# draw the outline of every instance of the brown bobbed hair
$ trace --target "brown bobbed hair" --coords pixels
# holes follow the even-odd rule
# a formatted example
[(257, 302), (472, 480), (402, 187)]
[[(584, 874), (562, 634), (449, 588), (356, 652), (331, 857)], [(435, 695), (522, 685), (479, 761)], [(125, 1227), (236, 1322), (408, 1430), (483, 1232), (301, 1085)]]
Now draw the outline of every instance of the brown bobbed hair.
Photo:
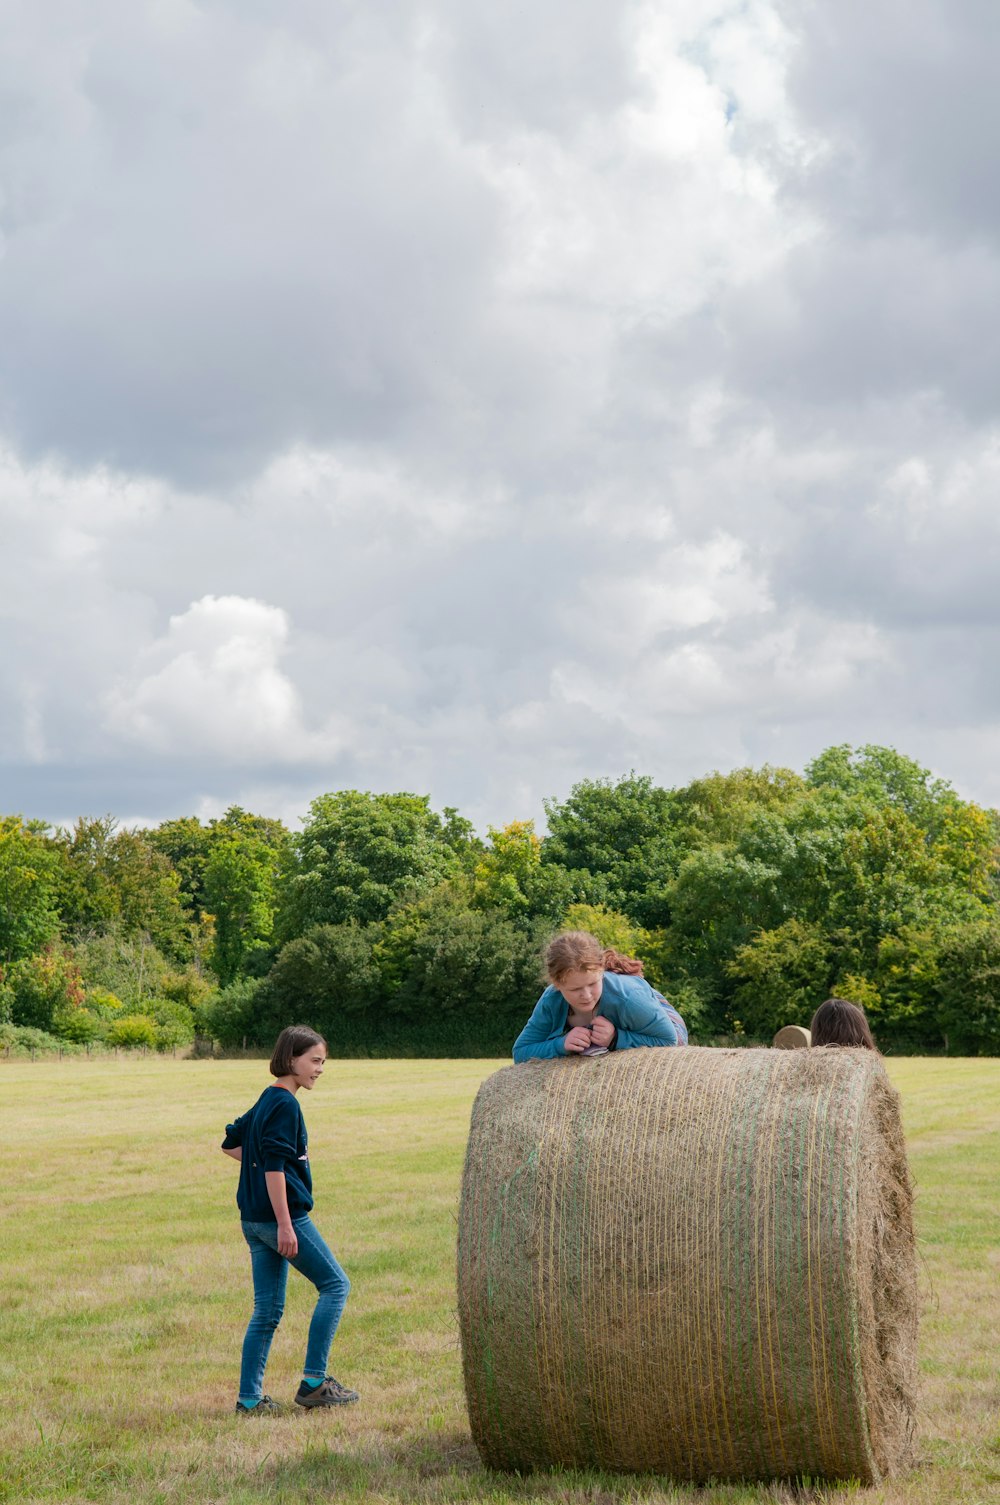
[(866, 1017), (861, 1007), (847, 1000), (832, 998), (822, 1003), (813, 1016), (810, 1027), (811, 1046), (850, 1046), (877, 1049)]
[(568, 931), (555, 936), (549, 943), (544, 954), (545, 972), (550, 982), (555, 985), (571, 971), (607, 971), (623, 975), (643, 976), (643, 966), (640, 960), (627, 957), (611, 948), (605, 948), (594, 935), (581, 931)]
[(276, 1079), (291, 1073), (293, 1060), (318, 1045), (322, 1045), (326, 1050), (326, 1041), (321, 1035), (309, 1027), (300, 1025), (285, 1027), (276, 1040), (270, 1063), (270, 1072)]

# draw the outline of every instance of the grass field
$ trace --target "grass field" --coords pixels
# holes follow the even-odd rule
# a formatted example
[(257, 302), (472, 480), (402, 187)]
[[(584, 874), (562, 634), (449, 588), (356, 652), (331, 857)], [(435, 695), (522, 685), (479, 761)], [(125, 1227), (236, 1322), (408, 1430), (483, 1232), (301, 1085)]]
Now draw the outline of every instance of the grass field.
[[(304, 1097), (317, 1192), (316, 1218), (355, 1286), (331, 1358), (331, 1372), (362, 1391), (362, 1404), (348, 1410), (246, 1420), (232, 1415), (240, 1344), (250, 1305), (249, 1266), (233, 1202), (237, 1169), (217, 1149), (224, 1121), (247, 1106), (267, 1079), (265, 1063), (119, 1060), (0, 1064), (0, 1501), (127, 1502), (131, 1505), (252, 1505), (269, 1502), (557, 1502), (561, 1505), (697, 1501), (704, 1505), (799, 1499), (984, 1505), (1000, 1496), (1000, 1060), (900, 1060), (889, 1065), (902, 1096), (918, 1202), (924, 1293), (919, 1464), (909, 1476), (881, 1489), (760, 1487), (674, 1488), (660, 1480), (563, 1473), (508, 1478), (483, 1471), (470, 1441), (463, 1401), (454, 1299), (454, 1242), (459, 1176), (471, 1101), (495, 1062), (333, 1062), (313, 1094)], [(298, 1382), (312, 1288), (292, 1273), (287, 1311), (268, 1368), (268, 1391), (289, 1400)]]

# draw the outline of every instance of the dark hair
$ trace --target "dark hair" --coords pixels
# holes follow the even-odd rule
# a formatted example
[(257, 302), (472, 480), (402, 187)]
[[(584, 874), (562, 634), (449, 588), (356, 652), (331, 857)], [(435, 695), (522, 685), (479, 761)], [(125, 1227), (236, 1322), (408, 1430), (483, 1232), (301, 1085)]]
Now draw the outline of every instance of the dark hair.
[(291, 1072), (293, 1060), (317, 1045), (322, 1045), (326, 1050), (326, 1040), (310, 1027), (298, 1025), (287, 1027), (281, 1032), (276, 1040), (270, 1063), (270, 1073), (277, 1078), (287, 1075)]
[(825, 1001), (815, 1012), (810, 1025), (811, 1042), (812, 1046), (852, 1046), (876, 1049), (869, 1025), (863, 1010), (857, 1005), (846, 1000), (832, 998)]

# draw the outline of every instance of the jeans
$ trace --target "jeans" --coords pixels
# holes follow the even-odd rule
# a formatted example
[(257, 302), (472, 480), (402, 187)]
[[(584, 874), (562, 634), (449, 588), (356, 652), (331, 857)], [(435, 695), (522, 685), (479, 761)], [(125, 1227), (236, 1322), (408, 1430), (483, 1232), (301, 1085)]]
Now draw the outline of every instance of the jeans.
[(298, 1241), (298, 1253), (290, 1260), (277, 1252), (277, 1223), (265, 1222), (242, 1222), (242, 1229), (250, 1250), (254, 1290), (254, 1308), (243, 1343), (239, 1400), (247, 1406), (261, 1399), (265, 1369), (273, 1337), (283, 1313), (289, 1263), (316, 1286), (319, 1295), (309, 1328), (304, 1376), (319, 1379), (325, 1377), (329, 1350), (350, 1289), (350, 1281), (307, 1215), (292, 1221)]

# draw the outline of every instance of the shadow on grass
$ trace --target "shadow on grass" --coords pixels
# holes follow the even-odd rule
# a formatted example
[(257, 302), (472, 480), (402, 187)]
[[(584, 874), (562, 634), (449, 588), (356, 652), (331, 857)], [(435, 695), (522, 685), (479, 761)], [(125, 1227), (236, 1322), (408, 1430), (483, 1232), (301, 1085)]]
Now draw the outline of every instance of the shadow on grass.
[(265, 1471), (278, 1499), (291, 1498), (305, 1505), (334, 1500), (372, 1500), (429, 1505), (508, 1505), (538, 1502), (542, 1505), (702, 1505), (813, 1505), (854, 1494), (852, 1487), (780, 1483), (691, 1486), (673, 1483), (658, 1476), (611, 1475), (594, 1471), (553, 1470), (521, 1475), (485, 1470), (467, 1433), (429, 1433), (394, 1442), (382, 1440), (341, 1452), (327, 1446), (310, 1446), (298, 1460), (277, 1460)]

